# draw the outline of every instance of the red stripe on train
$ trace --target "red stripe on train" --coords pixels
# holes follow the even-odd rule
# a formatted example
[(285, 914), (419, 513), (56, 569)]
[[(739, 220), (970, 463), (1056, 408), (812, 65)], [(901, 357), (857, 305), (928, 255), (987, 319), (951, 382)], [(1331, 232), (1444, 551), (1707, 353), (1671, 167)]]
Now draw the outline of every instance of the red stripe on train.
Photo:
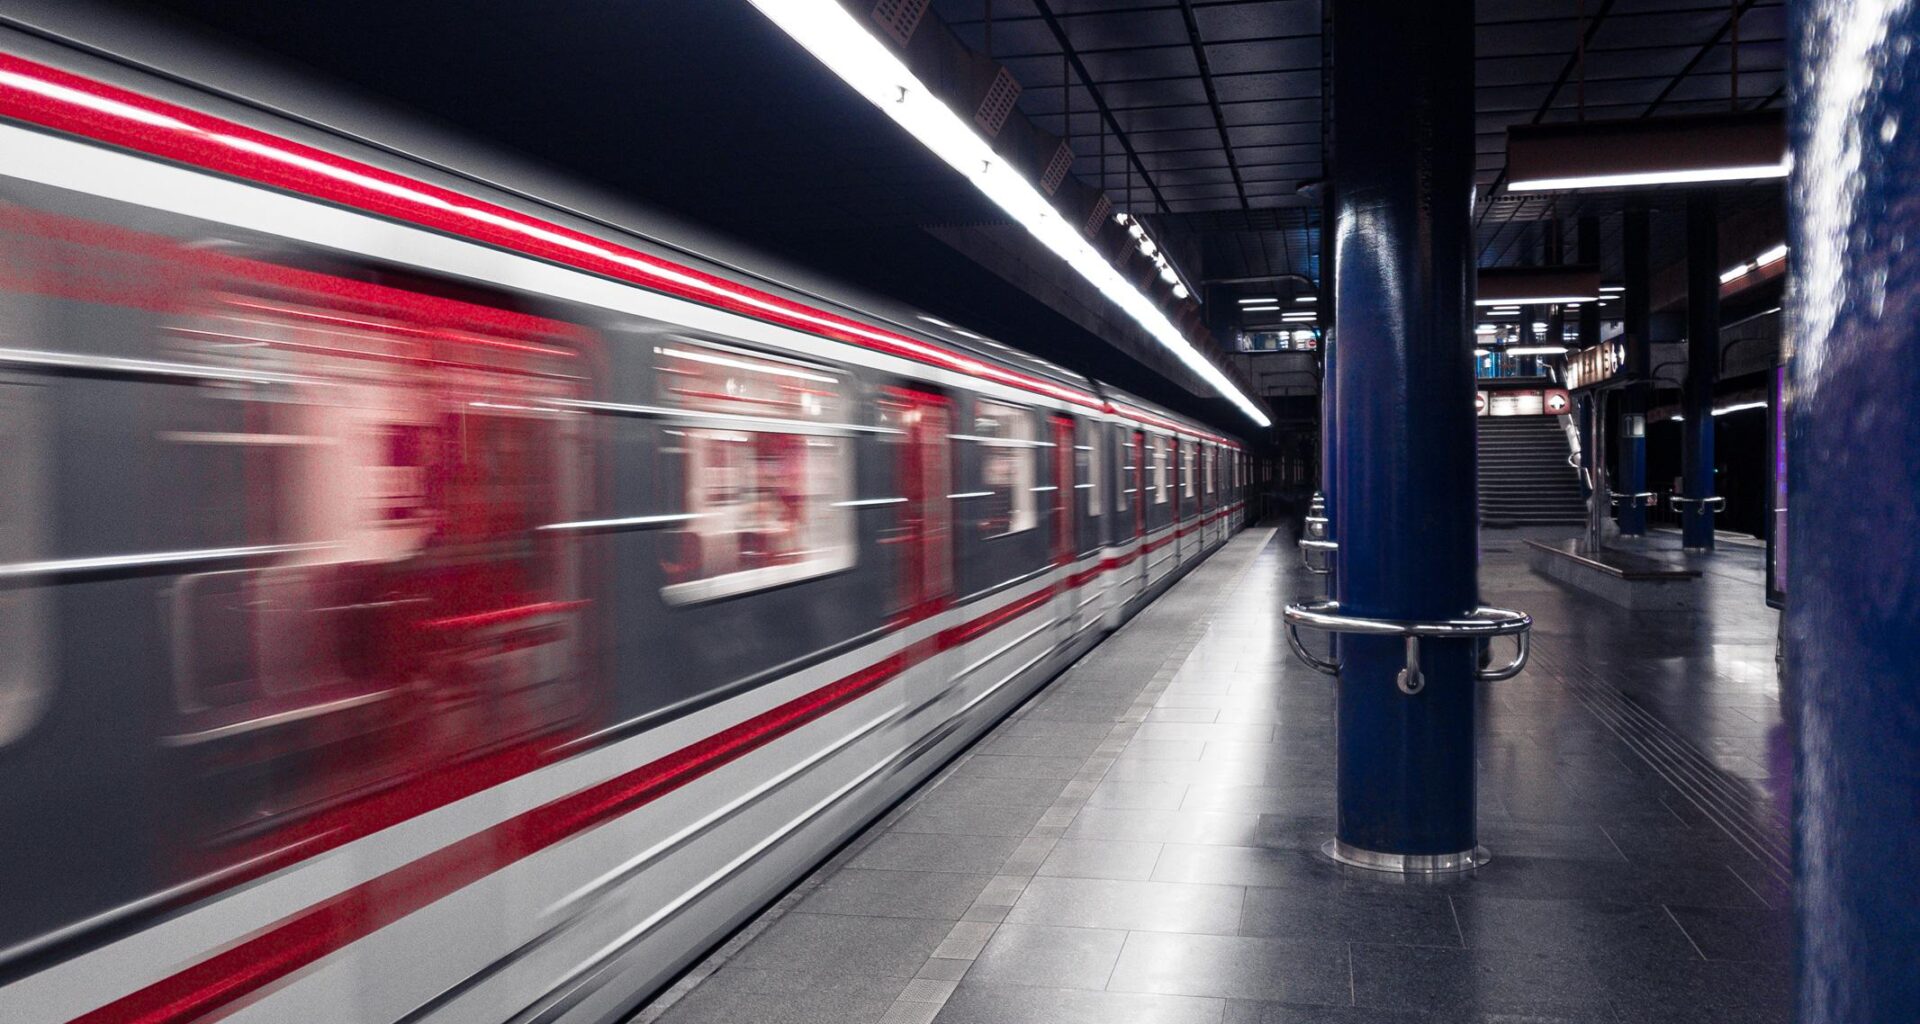
[(468, 239), (816, 335), (1048, 396), (1089, 409), (1106, 409), (1106, 403), (1093, 395), (744, 285), (483, 200), (230, 121), (8, 54), (0, 54), (0, 116)]
[[(301, 911), (173, 975), (76, 1018), (71, 1024), (185, 1024), (262, 991), (326, 956), (517, 861), (644, 806), (872, 692), (937, 651), (957, 647), (1044, 605), (1064, 588), (1055, 583), (974, 620), (941, 631), (934, 644), (918, 643), (881, 661), (614, 778), (531, 809)], [(1085, 578), (1134, 560), (1131, 553), (1076, 576)]]

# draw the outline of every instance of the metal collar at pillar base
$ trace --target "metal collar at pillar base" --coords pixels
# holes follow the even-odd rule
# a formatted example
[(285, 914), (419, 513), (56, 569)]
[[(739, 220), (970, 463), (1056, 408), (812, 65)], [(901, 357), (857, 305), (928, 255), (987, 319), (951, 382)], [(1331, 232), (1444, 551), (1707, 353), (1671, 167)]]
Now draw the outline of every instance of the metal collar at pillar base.
[(1490, 854), (1485, 847), (1477, 846), (1471, 850), (1453, 853), (1424, 855), (1386, 853), (1362, 849), (1348, 845), (1336, 838), (1327, 841), (1322, 847), (1323, 853), (1340, 863), (1363, 869), (1413, 875), (1427, 875), (1471, 870), (1489, 862)]

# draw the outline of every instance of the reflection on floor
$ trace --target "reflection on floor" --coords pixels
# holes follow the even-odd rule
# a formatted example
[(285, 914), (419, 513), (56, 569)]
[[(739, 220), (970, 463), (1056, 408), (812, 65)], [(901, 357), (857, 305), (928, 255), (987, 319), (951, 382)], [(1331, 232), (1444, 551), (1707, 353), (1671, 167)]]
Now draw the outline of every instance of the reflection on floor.
[(1279, 605), (1315, 590), (1284, 531), (1248, 530), (640, 1014), (641, 1022), (860, 1022), (970, 1024), (1215, 1022), (1758, 1022), (1787, 1020), (1786, 745), (1775, 684), (1774, 617), (1760, 600), (1761, 551), (1732, 546), (1704, 561), (1706, 600), (1698, 613), (1626, 613), (1530, 574), (1516, 549), (1527, 533), (1490, 530), (1483, 538), (1485, 600), (1535, 614), (1535, 662), (1519, 679), (1482, 688), (1481, 837), (1495, 859), (1474, 873), (1424, 885), (1336, 865), (1317, 851), (1332, 830), (1331, 684), (1291, 660), (1277, 631)]

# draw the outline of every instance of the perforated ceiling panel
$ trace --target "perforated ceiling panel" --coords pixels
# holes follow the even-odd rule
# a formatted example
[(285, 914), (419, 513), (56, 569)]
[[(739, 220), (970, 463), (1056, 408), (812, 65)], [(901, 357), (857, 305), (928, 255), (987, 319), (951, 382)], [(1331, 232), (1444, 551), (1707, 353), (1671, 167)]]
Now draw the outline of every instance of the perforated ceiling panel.
[(877, 0), (872, 9), (871, 15), (877, 26), (899, 46), (906, 47), (930, 5), (930, 0)]

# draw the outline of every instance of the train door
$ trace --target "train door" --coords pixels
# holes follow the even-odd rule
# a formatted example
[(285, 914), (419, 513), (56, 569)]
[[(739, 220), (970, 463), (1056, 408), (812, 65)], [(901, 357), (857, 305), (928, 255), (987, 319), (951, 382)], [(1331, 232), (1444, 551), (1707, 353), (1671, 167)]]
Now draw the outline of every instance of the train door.
[(1051, 517), (1050, 562), (1054, 569), (1056, 592), (1052, 603), (1057, 632), (1064, 638), (1073, 631), (1077, 594), (1067, 586), (1075, 556), (1076, 536), (1073, 496), (1075, 492), (1074, 424), (1071, 418), (1063, 415), (1049, 416), (1052, 447), (1052, 475), (1049, 485)]
[(1133, 509), (1133, 522), (1131, 552), (1136, 566), (1134, 574), (1138, 582), (1144, 584), (1147, 574), (1147, 558), (1144, 549), (1146, 529), (1146, 514), (1149, 497), (1147, 489), (1147, 451), (1144, 431), (1136, 430), (1132, 432), (1131, 452), (1132, 458), (1131, 488), (1134, 496)]
[(880, 541), (896, 551), (897, 592), (896, 609), (906, 621), (917, 621), (945, 611), (952, 599), (954, 537), (951, 523), (950, 466), (951, 401), (943, 396), (902, 388), (888, 388), (880, 402), (883, 419), (898, 431), (896, 471), (899, 502), (896, 524)]
[(1177, 435), (1169, 438), (1169, 458), (1172, 483), (1172, 497), (1171, 512), (1172, 532), (1169, 538), (1174, 552), (1172, 564), (1176, 569), (1184, 560), (1185, 543), (1181, 537), (1182, 527), (1187, 511), (1184, 495), (1185, 483), (1184, 443)]

